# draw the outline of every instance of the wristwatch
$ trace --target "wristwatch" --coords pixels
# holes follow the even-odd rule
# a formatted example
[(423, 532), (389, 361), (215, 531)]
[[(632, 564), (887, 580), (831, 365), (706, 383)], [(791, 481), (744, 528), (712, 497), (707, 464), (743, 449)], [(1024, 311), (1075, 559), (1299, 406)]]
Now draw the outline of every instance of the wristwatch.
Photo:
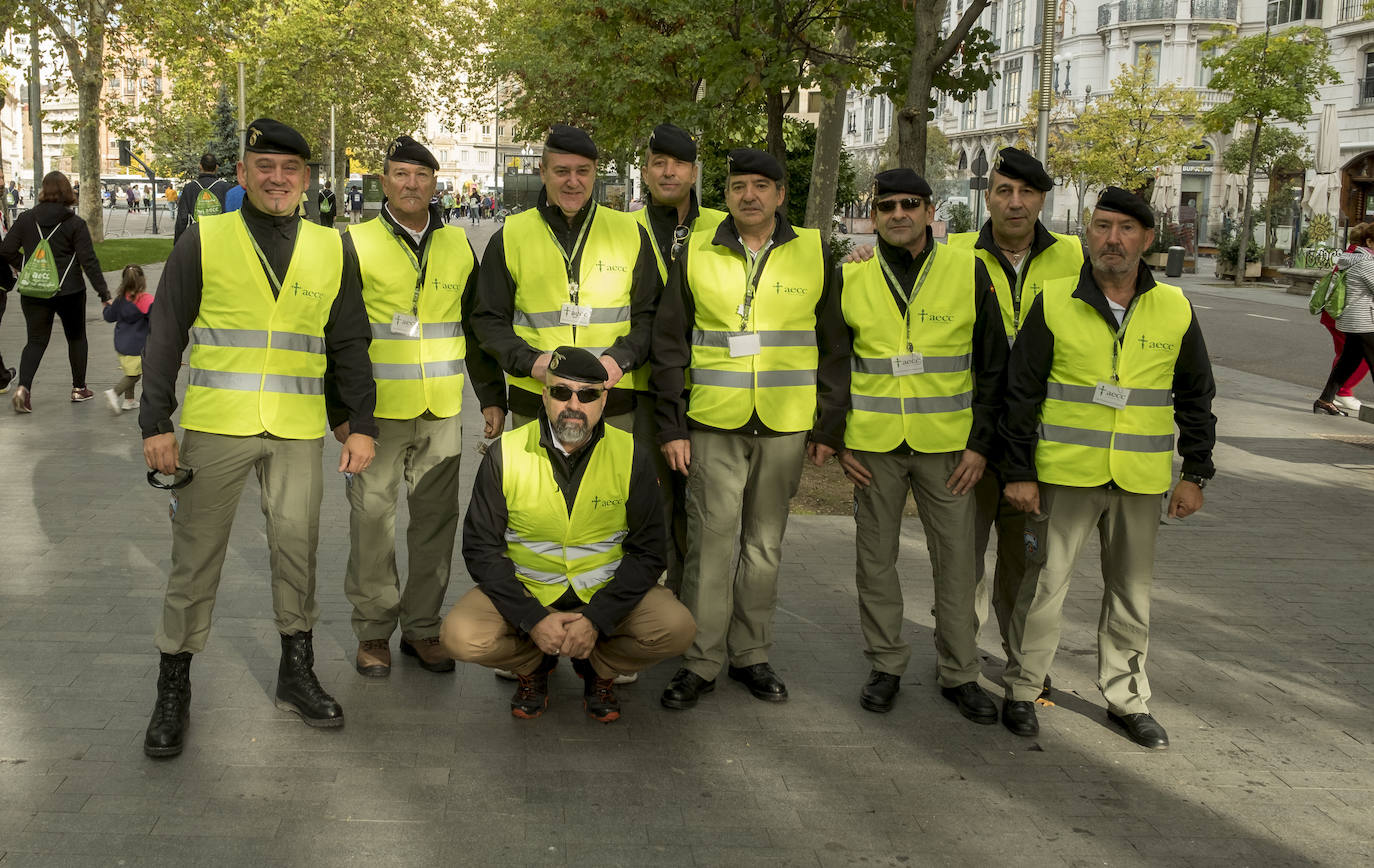
[(1205, 478), (1197, 474), (1187, 473), (1180, 474), (1180, 480), (1190, 482), (1196, 485), (1201, 489), (1206, 487), (1208, 480)]

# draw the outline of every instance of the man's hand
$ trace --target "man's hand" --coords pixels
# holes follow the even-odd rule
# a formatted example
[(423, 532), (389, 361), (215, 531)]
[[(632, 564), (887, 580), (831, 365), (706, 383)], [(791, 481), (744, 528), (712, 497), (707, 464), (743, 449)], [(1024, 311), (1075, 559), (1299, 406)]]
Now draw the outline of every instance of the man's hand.
[(987, 461), (984, 456), (972, 450), (967, 449), (962, 453), (961, 460), (946, 483), (947, 490), (956, 495), (962, 495), (971, 490), (982, 477), (986, 468)]
[(1005, 486), (1004, 495), (1010, 504), (1017, 509), (1032, 515), (1040, 515), (1040, 496), (1038, 482), (1027, 481), (1009, 483)]
[(534, 625), (530, 632), (530, 638), (543, 653), (551, 655), (559, 655), (567, 635), (567, 625), (574, 620), (581, 619), (581, 614), (569, 612), (551, 612)]
[(530, 376), (534, 379), (543, 381), (547, 373), (550, 364), (552, 360), (552, 352), (546, 352), (539, 355), (532, 367)]
[(1176, 485), (1170, 499), (1167, 515), (1171, 518), (1184, 518), (1196, 512), (1202, 508), (1204, 501), (1203, 489), (1195, 483), (1181, 480)]
[(872, 483), (872, 474), (850, 450), (846, 449), (840, 453), (839, 461), (846, 477), (860, 488), (866, 488)]
[(484, 421), (484, 438), (491, 439), (500, 436), (504, 427), (506, 411), (495, 405), (481, 408)]
[(863, 262), (870, 260), (875, 255), (875, 249), (873, 245), (861, 244), (853, 247), (850, 252), (842, 259), (842, 263)]
[(670, 468), (684, 476), (688, 476), (690, 464), (691, 454), (690, 439), (683, 438), (665, 443), (660, 448)]
[(178, 458), (178, 444), (174, 432), (155, 435), (144, 439), (143, 446), (145, 461), (149, 468), (165, 475), (173, 475), (177, 472)]
[(333, 434), (337, 441), (341, 444), (346, 442), (350, 434), (350, 423), (346, 421), (333, 429)]
[(836, 450), (829, 446), (813, 441), (807, 445), (807, 454), (813, 464), (818, 467), (822, 466), (832, 457), (836, 455)]
[(363, 434), (354, 433), (348, 435), (344, 442), (341, 450), (340, 463), (338, 469), (340, 473), (361, 473), (371, 464), (375, 453), (375, 446), (373, 438)]
[(599, 635), (597, 628), (586, 618), (580, 614), (575, 614), (575, 620), (567, 621), (563, 643), (560, 649), (560, 653), (571, 658), (586, 659), (592, 651)]
[(606, 389), (614, 388), (624, 375), (624, 372), (619, 363), (608, 354), (603, 354), (600, 358), (601, 363), (607, 372)]

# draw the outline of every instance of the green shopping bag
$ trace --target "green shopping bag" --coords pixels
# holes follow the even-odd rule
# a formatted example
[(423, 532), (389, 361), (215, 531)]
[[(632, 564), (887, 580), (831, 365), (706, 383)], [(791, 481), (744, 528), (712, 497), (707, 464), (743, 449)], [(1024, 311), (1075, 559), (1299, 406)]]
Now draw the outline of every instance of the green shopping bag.
[(1346, 269), (1339, 269), (1324, 276), (1315, 285), (1314, 290), (1309, 299), (1309, 312), (1314, 316), (1318, 315), (1324, 310), (1334, 318), (1339, 318), (1346, 305)]

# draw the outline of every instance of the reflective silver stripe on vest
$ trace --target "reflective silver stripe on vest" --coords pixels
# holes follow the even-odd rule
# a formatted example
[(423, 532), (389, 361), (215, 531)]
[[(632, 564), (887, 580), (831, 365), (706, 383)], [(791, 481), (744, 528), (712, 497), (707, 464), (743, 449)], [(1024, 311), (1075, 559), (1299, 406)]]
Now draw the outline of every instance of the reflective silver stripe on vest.
[[(923, 356), (924, 373), (957, 373), (969, 370), (971, 366), (971, 353), (958, 356)], [(860, 373), (886, 375), (892, 375), (892, 360), (886, 357), (878, 358), (856, 356), (851, 358), (851, 371)]]
[[(818, 345), (814, 330), (766, 330), (757, 332), (762, 347), (814, 347)], [(728, 348), (728, 338), (749, 333), (744, 332), (692, 330), (691, 345), (716, 348)]]
[(214, 371), (192, 367), (188, 381), (191, 386), (239, 391), (259, 391), (286, 394), (323, 395), (323, 378), (269, 374), (239, 373)]
[(272, 348), (321, 354), (326, 350), (323, 337), (296, 333), (258, 330), (194, 327), (191, 330), (191, 342), (198, 345), (237, 348), (263, 349), (269, 347), (269, 339)]
[[(421, 324), (423, 335), (426, 339), (454, 338), (463, 336), (461, 322), (441, 322), (439, 323), (425, 323)], [(370, 326), (371, 330), (371, 337), (375, 340), (393, 340), (400, 341), (417, 340), (419, 336), (392, 333), (390, 323), (382, 323), (372, 322)]]
[(971, 408), (973, 401), (973, 392), (968, 392), (953, 396), (909, 397), (904, 398), (851, 395), (851, 405), (854, 410), (859, 411), (889, 414), (927, 414), (956, 412)]
[(629, 531), (617, 531), (609, 538), (601, 542), (584, 544), (577, 546), (570, 546), (566, 548), (564, 557), (570, 560), (578, 560), (583, 558), (606, 553), (622, 542), (627, 535)]
[[(1096, 389), (1091, 386), (1063, 384), (1049, 380), (1046, 384), (1046, 398), (1075, 403), (1092, 404)], [(1173, 394), (1171, 389), (1153, 389), (1131, 388), (1127, 402), (1128, 406), (1155, 407), (1167, 407), (1173, 404)]]
[(385, 380), (417, 380), (427, 376), (433, 378), (456, 375), (464, 372), (464, 362), (460, 360), (426, 362), (423, 367), (419, 364), (403, 363), (372, 363), (374, 379)]
[(754, 388), (756, 375), (759, 388), (799, 386), (815, 385), (816, 381), (816, 370), (759, 371), (755, 374), (750, 372), (728, 371), (719, 371), (712, 369), (691, 368), (690, 372), (693, 385), (701, 385), (731, 388)]
[(1174, 435), (1144, 435), (1117, 433), (1114, 440), (1111, 432), (1054, 425), (1042, 423), (1040, 427), (1040, 439), (1048, 441), (1097, 448), (1114, 448), (1118, 451), (1149, 453), (1172, 452), (1174, 444)]
[[(562, 314), (561, 310), (537, 312), (514, 311), (513, 325), (537, 329), (558, 327), (564, 324), (561, 321)], [(630, 321), (630, 306), (612, 308), (590, 308), (590, 324), (611, 324)]]
[(573, 577), (570, 582), (576, 588), (590, 589), (606, 582), (613, 578), (620, 565), (621, 561), (617, 560)]

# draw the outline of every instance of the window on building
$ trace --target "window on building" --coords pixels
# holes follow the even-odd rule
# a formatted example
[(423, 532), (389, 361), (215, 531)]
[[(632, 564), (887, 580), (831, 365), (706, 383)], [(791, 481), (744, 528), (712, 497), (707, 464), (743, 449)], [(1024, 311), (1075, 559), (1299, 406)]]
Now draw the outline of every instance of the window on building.
[(1209, 58), (1214, 57), (1219, 53), (1216, 48), (1210, 49), (1199, 49), (1197, 60), (1196, 81), (1198, 87), (1208, 87), (1214, 73), (1214, 70), (1205, 65), (1204, 61)]
[(1153, 60), (1153, 75), (1154, 83), (1158, 84), (1160, 76), (1161, 44), (1158, 40), (1135, 43), (1135, 64), (1138, 68), (1148, 59)]
[(1374, 49), (1367, 49), (1361, 53), (1363, 61), (1362, 71), (1363, 77), (1358, 80), (1357, 104), (1361, 106), (1374, 105)]
[(989, 24), (988, 29), (993, 35), (993, 40), (996, 41), (998, 30), (998, 4), (994, 2), (989, 4)]
[(1003, 72), (1003, 94), (1001, 124), (1007, 124), (1019, 122), (1019, 102), (1021, 90), (1022, 58), (1016, 58), (1006, 62)]
[(1267, 20), (1269, 25), (1277, 25), (1293, 21), (1318, 19), (1322, 18), (1322, 0), (1269, 0)]
[(997, 99), (997, 82), (995, 81), (990, 84), (986, 93), (984, 107), (985, 111), (995, 111), (998, 106)]
[(807, 113), (820, 113), (824, 102), (822, 92), (817, 90), (807, 92)]
[(481, 127), (481, 134), (483, 137), (491, 135), (491, 124), (483, 124)]
[(845, 133), (848, 135), (853, 135), (857, 133), (856, 122), (856, 114), (853, 109), (849, 109), (846, 113)]
[(1007, 50), (1022, 47), (1024, 39), (1025, 0), (1009, 0), (1006, 22), (1006, 38), (1002, 47)]
[(874, 101), (872, 97), (866, 97), (864, 107), (864, 131), (863, 140), (865, 144), (872, 143), (873, 139), (874, 119)]
[(961, 131), (966, 131), (974, 128), (975, 122), (976, 99), (970, 99), (962, 104), (963, 106), (960, 127)]
[(878, 128), (880, 132), (886, 130), (888, 127), (890, 104), (886, 97), (879, 96), (878, 101)]
[(439, 149), (438, 160), (441, 164), (449, 162), (449, 151), (446, 149)]

